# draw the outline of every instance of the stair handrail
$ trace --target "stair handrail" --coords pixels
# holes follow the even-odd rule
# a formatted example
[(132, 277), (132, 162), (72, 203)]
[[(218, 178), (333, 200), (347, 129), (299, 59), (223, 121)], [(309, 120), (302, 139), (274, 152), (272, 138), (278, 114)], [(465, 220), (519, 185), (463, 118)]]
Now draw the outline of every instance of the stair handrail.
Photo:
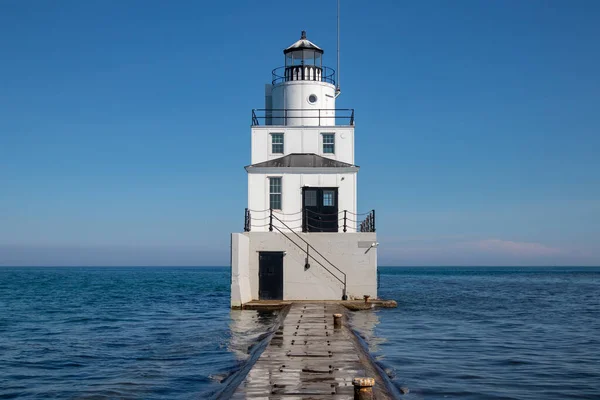
[[(273, 214), (273, 210), (271, 208), (270, 213), (271, 220), (270, 229), (275, 228), (278, 232), (282, 234), (298, 247), (304, 252), (306, 253), (307, 257), (310, 257), (341, 283), (343, 284), (343, 291), (342, 300), (346, 300), (347, 298), (346, 290), (347, 286), (347, 278), (346, 274), (332, 263), (316, 249), (296, 232), (294, 231), (282, 221), (277, 216)], [(332, 272), (318, 260), (313, 256), (306, 250), (299, 245), (294, 241), (274, 224), (272, 222), (272, 218), (276, 219), (279, 222), (307, 245), (307, 248), (311, 249), (320, 256), (331, 266), (341, 273), (343, 276), (343, 281), (336, 275)]]

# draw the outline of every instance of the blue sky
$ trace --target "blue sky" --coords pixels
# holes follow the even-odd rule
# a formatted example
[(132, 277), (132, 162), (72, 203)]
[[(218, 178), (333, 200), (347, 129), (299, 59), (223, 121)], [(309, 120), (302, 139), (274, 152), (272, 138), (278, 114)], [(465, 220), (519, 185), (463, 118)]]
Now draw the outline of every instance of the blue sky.
[[(102, 1), (31, 2), (7, 0), (0, 2), (0, 265), (229, 265), (229, 232), (242, 230), (247, 188), (244, 166), (249, 163), (250, 109), (263, 107), (264, 84), (270, 80), (270, 70), (283, 64), (282, 49), (297, 40), (303, 28), (310, 39), (325, 49), (325, 64), (335, 67), (335, 0), (306, 0), (301, 8), (290, 2)], [(341, 95), (337, 107), (356, 109), (356, 161), (359, 166), (359, 209), (377, 209), (381, 265), (600, 265), (600, 54), (598, 50), (600, 3), (593, 1), (342, 1)]]

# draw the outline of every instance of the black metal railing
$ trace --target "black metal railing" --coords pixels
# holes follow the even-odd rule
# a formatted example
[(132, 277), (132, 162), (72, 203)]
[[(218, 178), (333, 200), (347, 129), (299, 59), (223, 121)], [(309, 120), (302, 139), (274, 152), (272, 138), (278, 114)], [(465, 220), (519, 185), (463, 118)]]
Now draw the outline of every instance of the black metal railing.
[[(356, 213), (346, 210), (331, 214), (320, 213), (306, 208), (294, 213), (284, 213), (278, 210), (269, 209), (261, 210), (255, 210), (255, 214), (263, 215), (259, 217), (252, 217), (252, 210), (245, 208), (244, 231), (249, 232), (253, 228), (268, 228), (269, 232), (274, 230), (274, 219), (278, 221), (284, 220), (287, 228), (294, 231), (311, 232), (352, 232), (375, 232), (375, 209), (365, 213)], [(292, 229), (286, 224), (293, 224)]]
[[(307, 120), (315, 125), (307, 125), (310, 126), (332, 126), (331, 122), (336, 126), (344, 126), (349, 125), (353, 126), (355, 123), (355, 116), (354, 109), (252, 109), (252, 126), (265, 125), (288, 125), (288, 122), (293, 122), (297, 119)], [(332, 113), (335, 115), (328, 115)]]
[(245, 210), (244, 229), (245, 232), (249, 232), (251, 229), (251, 213), (249, 209), (247, 207)]
[[(305, 268), (309, 268), (309, 259), (312, 259), (343, 285), (342, 296), (342, 300), (347, 300), (347, 277), (345, 273), (331, 262), (309, 243), (294, 231), (284, 222), (275, 215), (273, 214), (273, 210), (270, 210), (270, 225), (269, 230), (271, 231), (276, 230), (283, 235), (306, 254), (306, 259)], [(305, 249), (293, 240), (275, 224), (271, 223), (274, 219), (282, 225), (292, 233), (306, 245), (306, 249)], [(343, 279), (341, 279), (334, 273), (310, 253), (311, 250), (318, 255), (335, 270), (342, 274)]]
[(284, 66), (276, 68), (272, 70), (272, 84), (274, 85), (290, 81), (317, 81), (329, 83), (335, 86), (335, 70), (326, 66), (322, 66), (320, 67), (312, 65), (299, 65), (297, 66)]
[(375, 210), (371, 210), (371, 211), (361, 223), (360, 226), (360, 232), (375, 232)]

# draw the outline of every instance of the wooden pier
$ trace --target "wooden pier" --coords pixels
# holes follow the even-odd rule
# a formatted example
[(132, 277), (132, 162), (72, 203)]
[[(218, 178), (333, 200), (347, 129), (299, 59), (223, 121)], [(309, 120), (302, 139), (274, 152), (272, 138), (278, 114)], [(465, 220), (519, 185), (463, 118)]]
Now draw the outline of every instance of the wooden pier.
[[(392, 399), (389, 383), (380, 372), (353, 332), (348, 328), (347, 319), (348, 310), (343, 306), (335, 302), (292, 302), (283, 321), (273, 336), (270, 342), (232, 396), (233, 399), (355, 399), (355, 390), (353, 382), (356, 378), (374, 378), (375, 384), (372, 388), (374, 399)], [(334, 326), (334, 314), (341, 314), (342, 324)], [(371, 390), (367, 387), (362, 389), (367, 393), (362, 398), (367, 399)]]

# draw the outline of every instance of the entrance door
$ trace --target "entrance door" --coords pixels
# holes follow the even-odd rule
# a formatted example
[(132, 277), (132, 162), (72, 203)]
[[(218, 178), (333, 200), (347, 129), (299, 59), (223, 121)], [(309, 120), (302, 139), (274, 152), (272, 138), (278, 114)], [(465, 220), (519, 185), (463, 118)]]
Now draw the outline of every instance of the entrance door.
[(283, 300), (283, 252), (259, 252), (259, 300)]
[(338, 188), (303, 187), (303, 232), (338, 232)]

